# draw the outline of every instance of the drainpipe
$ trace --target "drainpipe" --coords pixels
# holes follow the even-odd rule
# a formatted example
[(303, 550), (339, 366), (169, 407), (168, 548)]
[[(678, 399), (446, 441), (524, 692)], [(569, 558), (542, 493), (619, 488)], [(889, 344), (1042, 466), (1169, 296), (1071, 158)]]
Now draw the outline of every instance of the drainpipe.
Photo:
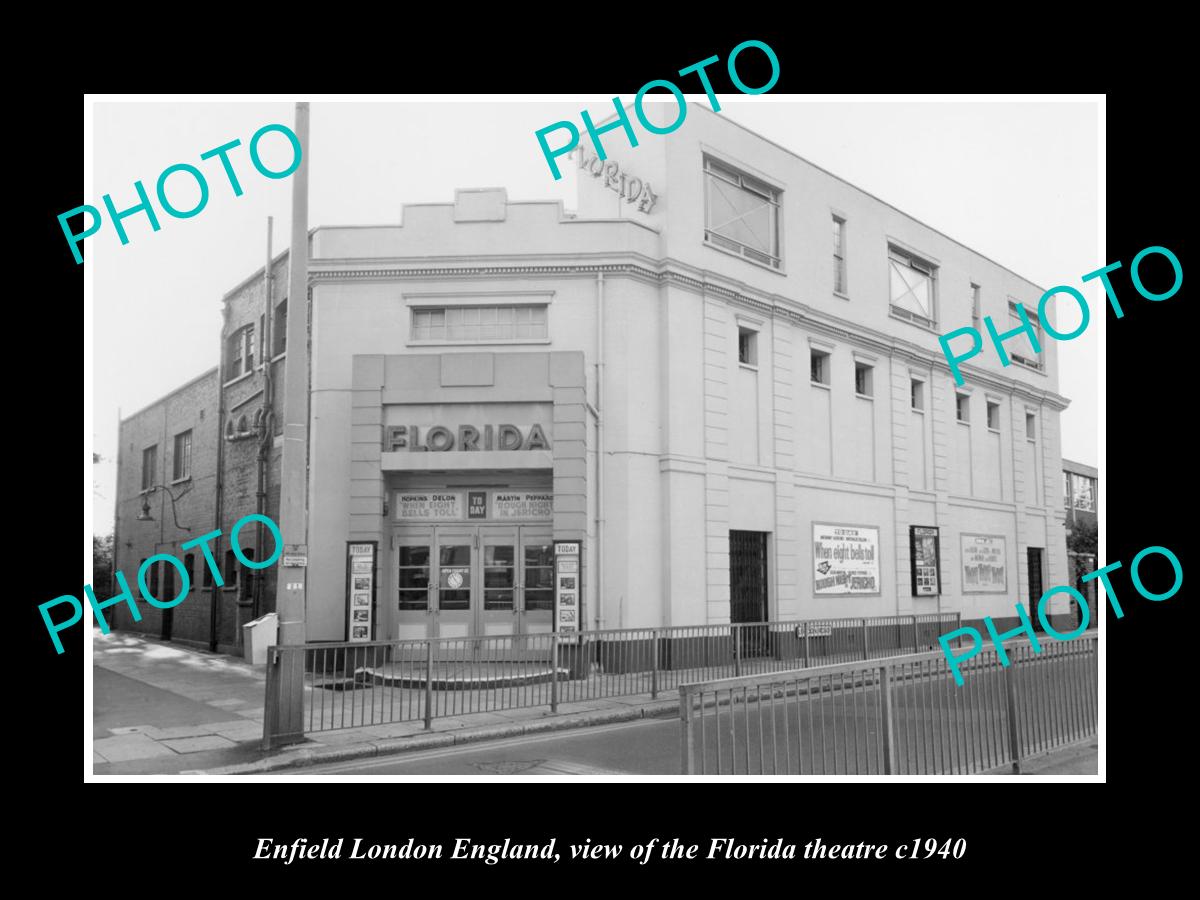
[[(262, 516), (265, 512), (266, 484), (268, 463), (273, 434), (271, 419), (272, 401), (272, 297), (272, 229), (273, 219), (269, 216), (267, 222), (266, 249), (266, 264), (264, 270), (264, 310), (262, 334), (263, 398), (262, 412), (259, 419), (260, 430), (257, 463), (256, 513)], [(255, 571), (253, 578), (252, 619), (256, 619), (262, 614), (261, 605), (262, 586), (266, 575), (265, 571)], [(256, 561), (264, 559), (265, 525), (259, 520), (256, 524), (255, 553)]]
[(605, 520), (604, 511), (604, 473), (605, 451), (602, 394), (604, 379), (604, 278), (602, 272), (597, 272), (597, 314), (595, 411), (597, 441), (596, 470), (595, 570), (594, 578), (596, 589), (595, 629), (601, 631), (604, 627), (604, 599), (603, 588), (604, 556), (603, 552)]
[[(217, 375), (218, 395), (218, 405), (215, 425), (217, 446), (214, 514), (213, 529), (219, 531), (222, 525), (223, 493), (224, 421), (225, 410), (223, 381), (225, 370), (226, 338), (225, 333), (228, 323), (229, 306), (227, 300), (222, 311), (223, 323), (220, 338), (220, 349)], [(210, 626), (209, 652), (218, 653), (218, 641), (220, 590), (214, 578), (210, 588)], [(219, 566), (222, 558), (221, 539), (219, 534), (214, 541), (214, 558)]]

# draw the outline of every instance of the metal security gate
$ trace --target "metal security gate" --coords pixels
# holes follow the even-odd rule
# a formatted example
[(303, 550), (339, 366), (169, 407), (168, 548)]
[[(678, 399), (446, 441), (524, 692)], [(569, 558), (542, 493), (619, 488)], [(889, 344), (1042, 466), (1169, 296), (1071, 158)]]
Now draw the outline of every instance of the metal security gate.
[[(765, 623), (768, 619), (768, 597), (767, 532), (730, 531), (730, 620), (732, 624), (753, 623)], [(737, 630), (742, 645), (740, 649), (742, 658), (761, 656), (770, 654), (769, 630), (765, 625), (761, 628), (745, 628)]]

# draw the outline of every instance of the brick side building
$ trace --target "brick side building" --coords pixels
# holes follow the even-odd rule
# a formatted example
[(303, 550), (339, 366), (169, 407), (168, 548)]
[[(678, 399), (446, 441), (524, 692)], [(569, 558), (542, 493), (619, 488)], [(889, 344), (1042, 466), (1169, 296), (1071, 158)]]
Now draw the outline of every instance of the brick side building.
[[(212, 530), (215, 512), (218, 444), (218, 370), (213, 368), (148, 406), (122, 420), (119, 429), (116, 520), (114, 546), (114, 570), (124, 573), (142, 617), (137, 623), (125, 604), (108, 609), (112, 627), (197, 643), (207, 639), (213, 584), (198, 548), (183, 552), (181, 544)], [(136, 583), (141, 562), (157, 554), (171, 554), (185, 563), (193, 589), (185, 601), (170, 610), (161, 610), (142, 599)], [(146, 571), (147, 586), (155, 597), (168, 600), (179, 593), (177, 570), (168, 563), (157, 562)]]

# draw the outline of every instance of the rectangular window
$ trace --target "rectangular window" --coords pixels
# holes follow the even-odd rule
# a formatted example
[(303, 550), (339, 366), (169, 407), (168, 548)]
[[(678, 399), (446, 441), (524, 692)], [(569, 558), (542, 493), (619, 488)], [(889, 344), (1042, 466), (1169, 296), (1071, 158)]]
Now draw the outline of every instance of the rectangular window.
[(245, 356), (244, 372), (248, 373), (254, 371), (255, 359), (255, 328), (253, 324), (245, 326), (244, 330), (245, 338), (245, 346), (244, 350)]
[(857, 395), (868, 397), (873, 397), (872, 372), (873, 367), (865, 363), (855, 362), (855, 390)]
[(924, 382), (913, 378), (910, 382), (911, 398), (911, 408), (916, 411), (924, 411)]
[(1094, 512), (1096, 508), (1095, 501), (1095, 481), (1089, 477), (1072, 474), (1073, 486), (1072, 494), (1074, 507), (1079, 510)]
[[(1037, 369), (1042, 369), (1041, 353), (1034, 351), (1028, 332), (1015, 335), (1003, 343), (1010, 360)], [(1009, 300), (1009, 329), (1023, 329), (1024, 325), (1018, 311), (1018, 304)], [(1042, 344), (1042, 338), (1039, 321), (1036, 312), (1031, 313), (1026, 307), (1025, 313), (1040, 348)]]
[(969, 423), (969, 395), (960, 393), (956, 393), (956, 413), (957, 421), (964, 423)]
[(232, 548), (225, 550), (224, 559), (224, 565), (223, 578), (225, 583), (224, 587), (232, 587), (237, 585), (238, 567), (236, 557)]
[(286, 351), (287, 323), (287, 297), (275, 307), (272, 329), (272, 357), (277, 356)]
[(845, 220), (835, 215), (832, 220), (833, 226), (834, 288), (834, 292), (843, 295), (847, 294), (845, 259)]
[(226, 366), (225, 381), (230, 381), (244, 374), (253, 371), (255, 347), (254, 342), (254, 324), (236, 330), (226, 341)]
[(1036, 440), (1036, 418), (1034, 413), (1026, 413), (1026, 434), (1028, 440)]
[(746, 328), (739, 328), (738, 341), (738, 351), (739, 363), (752, 366), (757, 366), (756, 342), (757, 334), (754, 330)]
[(816, 384), (829, 385), (829, 376), (830, 372), (829, 359), (829, 353), (813, 349), (811, 352), (811, 381)]
[(996, 431), (1000, 431), (1000, 407), (999, 403), (991, 401), (987, 401), (987, 425), (990, 430)]
[(980, 330), (981, 312), (980, 285), (971, 282), (972, 323), (976, 330)]
[(178, 480), (190, 477), (192, 438), (192, 430), (187, 430), (175, 436), (174, 441), (173, 464), (173, 479)]
[(240, 376), (242, 371), (242, 353), (243, 339), (240, 330), (229, 337), (226, 342), (225, 355), (226, 366), (225, 381), (229, 381)]
[(1072, 505), (1071, 502), (1071, 492), (1070, 473), (1063, 471), (1063, 485), (1064, 507), (1066, 509), (1070, 509)]
[(889, 246), (890, 301), (892, 312), (901, 317), (931, 328), (936, 327), (936, 267), (929, 263), (893, 246)]
[(547, 307), (543, 305), (490, 305), (428, 308), (413, 308), (412, 313), (412, 340), (438, 342), (482, 342), (528, 340), (543, 340), (548, 337), (547, 320)]
[(780, 191), (754, 178), (705, 156), (705, 241), (774, 268), (780, 267), (779, 233)]
[(157, 467), (157, 444), (143, 450), (141, 489), (145, 491), (149, 490), (155, 486), (156, 473)]

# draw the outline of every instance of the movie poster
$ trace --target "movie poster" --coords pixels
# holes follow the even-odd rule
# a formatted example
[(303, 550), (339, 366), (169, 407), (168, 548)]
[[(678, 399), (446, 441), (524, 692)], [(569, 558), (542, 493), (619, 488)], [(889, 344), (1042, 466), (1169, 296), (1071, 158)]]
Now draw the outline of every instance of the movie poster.
[(875, 527), (813, 523), (814, 595), (881, 594), (879, 570), (879, 529)]
[(997, 592), (1002, 593), (1007, 591), (1005, 537), (992, 535), (961, 534), (962, 551), (963, 592)]

